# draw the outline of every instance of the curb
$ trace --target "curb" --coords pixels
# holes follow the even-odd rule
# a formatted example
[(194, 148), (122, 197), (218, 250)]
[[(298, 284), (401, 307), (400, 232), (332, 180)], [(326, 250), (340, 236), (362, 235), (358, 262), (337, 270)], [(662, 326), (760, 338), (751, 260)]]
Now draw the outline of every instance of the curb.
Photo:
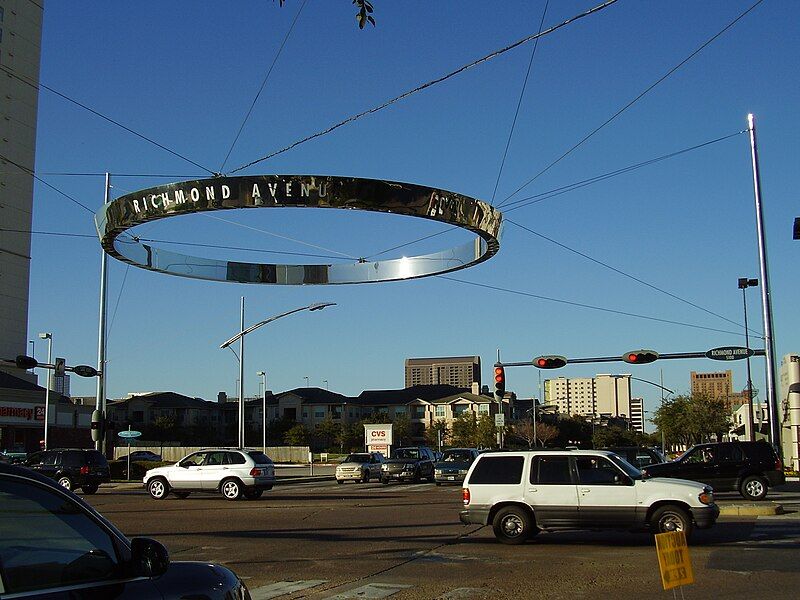
[(730, 516), (767, 516), (784, 514), (784, 510), (782, 504), (774, 503), (770, 503), (736, 504), (724, 506), (720, 506), (720, 514)]

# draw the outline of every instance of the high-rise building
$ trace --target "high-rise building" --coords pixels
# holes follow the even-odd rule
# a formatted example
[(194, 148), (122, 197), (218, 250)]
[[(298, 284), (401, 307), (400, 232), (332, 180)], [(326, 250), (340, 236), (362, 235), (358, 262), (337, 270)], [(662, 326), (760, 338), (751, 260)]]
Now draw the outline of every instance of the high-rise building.
[(592, 378), (567, 378), (563, 377), (545, 380), (544, 385), (544, 399), (546, 405), (555, 405), (559, 413), (590, 417), (609, 416), (631, 418), (631, 401), (630, 374), (619, 375), (599, 374)]
[[(33, 199), (33, 181), (38, 100), (40, 49), (43, 10), (42, 3), (32, 0), (0, 0), (0, 222), (6, 230), (0, 238), (0, 357), (12, 357), (26, 353), (31, 245), (31, 234)], [(17, 377), (24, 372), (15, 369)]]
[(631, 398), (630, 403), (630, 419), (631, 429), (643, 433), (645, 432), (644, 423), (644, 409), (643, 398)]
[(414, 358), (405, 359), (405, 388), (417, 385), (449, 385), (461, 388), (472, 388), (472, 384), (477, 383), (480, 387), (481, 379), (481, 365), (479, 356), (470, 356), (466, 357)]
[(729, 410), (733, 411), (743, 404), (747, 403), (749, 396), (747, 389), (741, 392), (733, 392), (732, 370), (725, 371), (706, 373), (700, 373), (692, 371), (690, 374), (691, 395), (701, 395), (711, 398), (724, 400)]

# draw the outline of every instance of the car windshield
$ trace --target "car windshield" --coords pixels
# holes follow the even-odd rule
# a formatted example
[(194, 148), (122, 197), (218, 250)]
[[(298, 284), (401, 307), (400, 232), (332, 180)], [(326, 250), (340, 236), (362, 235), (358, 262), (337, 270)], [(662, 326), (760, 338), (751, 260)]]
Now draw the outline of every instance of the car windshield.
[(628, 475), (634, 479), (642, 479), (642, 475), (641, 471), (617, 455), (612, 453), (609, 458), (613, 463), (624, 471)]
[(418, 449), (412, 448), (401, 449), (396, 450), (393, 458), (404, 459), (419, 459), (420, 455)]
[(468, 462), (472, 459), (472, 454), (466, 450), (449, 450), (445, 451), (441, 459), (444, 462)]
[(342, 463), (368, 463), (370, 460), (370, 455), (366, 454), (351, 454), (344, 459)]

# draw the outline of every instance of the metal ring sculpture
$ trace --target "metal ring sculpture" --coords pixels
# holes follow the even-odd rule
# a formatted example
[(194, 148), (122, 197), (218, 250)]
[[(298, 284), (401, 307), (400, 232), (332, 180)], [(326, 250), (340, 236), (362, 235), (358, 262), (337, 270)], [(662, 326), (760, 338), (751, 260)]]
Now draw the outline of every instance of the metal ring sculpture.
[[(412, 184), (372, 179), (301, 175), (261, 175), (236, 177), (220, 177), (175, 183), (149, 188), (120, 197), (103, 206), (94, 218), (103, 249), (117, 259), (148, 270), (197, 279), (246, 283), (291, 285), (314, 284), (348, 284), (402, 280), (436, 275), (463, 269), (487, 260), (498, 252), (502, 213), (485, 202), (452, 192)], [(360, 259), (353, 263), (329, 264), (280, 264), (225, 261), (179, 254), (120, 236), (128, 229), (140, 224), (173, 216), (218, 210), (294, 207), (349, 209), (397, 214), (425, 218), (460, 227), (478, 234), (472, 241), (437, 253), (377, 261)]]

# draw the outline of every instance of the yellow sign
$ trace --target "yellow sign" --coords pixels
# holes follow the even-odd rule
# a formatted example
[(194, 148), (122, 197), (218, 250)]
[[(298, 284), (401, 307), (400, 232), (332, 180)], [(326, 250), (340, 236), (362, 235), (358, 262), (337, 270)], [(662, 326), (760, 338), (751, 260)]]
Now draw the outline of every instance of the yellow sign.
[(665, 590), (671, 589), (675, 587), (695, 583), (685, 535), (683, 531), (673, 531), (654, 535), (655, 539), (663, 588)]

